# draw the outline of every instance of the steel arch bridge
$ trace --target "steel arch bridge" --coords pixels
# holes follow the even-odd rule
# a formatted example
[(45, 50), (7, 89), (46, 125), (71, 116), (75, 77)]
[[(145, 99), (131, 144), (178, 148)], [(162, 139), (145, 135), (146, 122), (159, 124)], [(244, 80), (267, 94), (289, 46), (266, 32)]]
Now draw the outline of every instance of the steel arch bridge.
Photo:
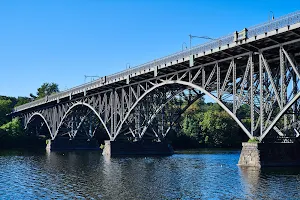
[[(19, 116), (23, 119), (25, 128), (36, 118), (41, 118), (43, 121), (42, 125), (48, 128), (52, 140), (61, 135), (68, 135), (71, 139), (76, 136), (80, 128), (85, 127), (85, 134), (89, 137), (93, 137), (96, 130), (100, 127), (111, 141), (124, 137), (130, 137), (133, 141), (148, 137), (161, 141), (176, 123), (182, 113), (193, 103), (204, 95), (208, 96), (221, 106), (232, 118), (249, 138), (257, 137), (261, 142), (272, 130), (282, 137), (291, 136), (299, 136), (298, 132), (300, 123), (298, 115), (300, 108), (300, 92), (299, 88), (300, 72), (300, 12), (295, 12), (272, 21), (249, 28), (190, 49), (109, 76), (105, 76), (94, 81), (29, 103), (15, 108), (12, 116)], [(248, 105), (250, 110), (251, 127), (246, 127), (236, 115), (242, 105)], [(187, 105), (179, 105), (173, 109), (167, 109), (170, 102), (177, 102), (181, 97), (187, 101)]]

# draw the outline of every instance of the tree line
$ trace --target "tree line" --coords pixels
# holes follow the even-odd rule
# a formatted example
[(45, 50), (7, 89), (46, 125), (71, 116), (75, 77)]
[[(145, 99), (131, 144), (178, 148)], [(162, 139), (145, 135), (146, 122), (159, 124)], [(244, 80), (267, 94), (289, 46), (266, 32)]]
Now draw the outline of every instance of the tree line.
[(14, 107), (16, 107), (30, 102), (34, 100), (42, 98), (48, 95), (50, 95), (59, 91), (58, 85), (55, 83), (43, 83), (42, 86), (37, 89), (36, 95), (35, 95), (31, 93), (28, 95), (31, 97), (15, 97), (1, 96), (0, 94), (0, 144), (2, 144), (2, 146), (8, 142), (8, 143), (15, 140), (20, 140), (24, 139), (25, 135), (23, 129), (21, 125), (21, 121), (17, 118), (12, 119), (8, 114), (9, 114), (13, 111)]

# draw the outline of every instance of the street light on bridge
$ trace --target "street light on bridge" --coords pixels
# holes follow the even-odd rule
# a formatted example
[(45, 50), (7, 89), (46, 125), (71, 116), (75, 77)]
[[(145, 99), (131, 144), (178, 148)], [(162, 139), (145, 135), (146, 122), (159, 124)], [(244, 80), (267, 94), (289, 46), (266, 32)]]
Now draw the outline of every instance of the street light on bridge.
[(86, 79), (89, 78), (91, 78), (91, 81), (95, 80), (95, 78), (101, 78), (98, 76), (94, 76), (84, 75), (85, 78), (84, 83), (86, 83)]
[(207, 36), (197, 36), (189, 34), (191, 35), (189, 35), (190, 39), (190, 50), (192, 46), (192, 38), (208, 39), (209, 40), (218, 40)]
[(272, 20), (274, 20), (275, 19), (274, 14), (273, 10), (272, 12), (271, 10), (269, 13), (269, 22), (270, 20), (270, 12), (272, 15)]
[[(187, 45), (184, 41), (182, 44), (182, 51), (185, 51), (183, 50), (187, 49)], [(185, 48), (184, 49), (184, 47), (185, 47)]]
[[(190, 39), (190, 51), (192, 46), (192, 38), (198, 38), (202, 39), (215, 40), (219, 41), (219, 45), (221, 44), (221, 40), (212, 38), (207, 36), (197, 36), (189, 34), (191, 35), (189, 35)], [(191, 51), (190, 52), (190, 66), (193, 66), (194, 64), (194, 57), (191, 53)]]

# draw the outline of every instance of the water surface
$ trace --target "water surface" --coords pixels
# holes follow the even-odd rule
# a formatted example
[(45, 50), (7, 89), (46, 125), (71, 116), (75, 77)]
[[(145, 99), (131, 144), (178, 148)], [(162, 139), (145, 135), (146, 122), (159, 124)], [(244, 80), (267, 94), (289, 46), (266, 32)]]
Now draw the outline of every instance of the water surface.
[(185, 152), (168, 157), (125, 157), (109, 158), (103, 157), (99, 151), (86, 151), (68, 152), (0, 151), (0, 199), (117, 199), (189, 199), (300, 199), (300, 170), (295, 168), (271, 168), (262, 170), (250, 169), (242, 169), (237, 166), (240, 151), (220, 150), (205, 150), (197, 152)]

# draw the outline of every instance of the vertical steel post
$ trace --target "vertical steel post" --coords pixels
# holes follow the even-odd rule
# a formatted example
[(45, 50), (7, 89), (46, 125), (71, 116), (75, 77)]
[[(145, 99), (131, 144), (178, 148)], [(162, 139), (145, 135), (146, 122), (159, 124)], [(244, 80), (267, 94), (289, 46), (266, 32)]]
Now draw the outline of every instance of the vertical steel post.
[[(296, 96), (297, 94), (298, 89), (297, 86), (297, 77), (295, 72), (293, 70), (293, 96)], [(296, 120), (297, 117), (295, 113), (297, 112), (297, 100), (293, 105), (293, 123), (297, 121)]]
[(233, 78), (232, 76), (233, 82), (233, 113), (236, 114), (236, 63), (234, 62), (234, 58), (233, 61)]
[(114, 123), (114, 115), (115, 103), (114, 99), (115, 101), (114, 95), (114, 91), (113, 89), (110, 93), (110, 100), (109, 98), (110, 104), (110, 106), (111, 110), (110, 108), (111, 113), (110, 114), (111, 130), (110, 129), (112, 137), (114, 137), (115, 132)]
[(253, 57), (252, 52), (249, 56), (250, 62), (250, 113), (251, 117), (250, 115), (251, 125), (250, 132), (253, 137), (254, 133), (254, 128), (255, 124), (254, 113), (254, 84), (253, 86), (254, 82), (253, 80), (254, 78), (254, 70)]
[(220, 95), (221, 97), (220, 92), (220, 68), (219, 63), (216, 64), (217, 68), (217, 95), (218, 99), (220, 99)]
[(204, 88), (205, 84), (205, 70), (203, 66), (202, 71), (202, 88)]
[[(141, 130), (141, 114), (142, 106), (143, 105), (139, 104), (138, 109), (138, 119), (137, 117), (138, 126), (137, 124), (138, 132), (139, 136), (140, 136)], [(140, 84), (138, 84), (137, 87), (137, 99), (140, 97), (141, 93), (140, 89), (141, 90)]]
[(114, 103), (113, 110), (113, 117), (112, 115), (113, 119), (112, 117), (113, 123), (113, 128), (114, 126), (113, 132), (115, 135), (117, 128), (117, 118), (118, 112), (117, 114), (118, 108), (118, 104), (119, 100), (118, 102), (119, 98), (118, 100), (119, 97), (116, 90), (114, 88), (114, 93), (113, 97), (114, 101), (113, 99)]
[(121, 90), (121, 112), (120, 117), (121, 115), (120, 120), (123, 120), (123, 118), (125, 114), (124, 102), (125, 100), (124, 101), (125, 96), (125, 92), (123, 87)]
[(262, 58), (262, 52), (259, 52), (259, 69), (260, 85), (260, 98), (259, 96), (260, 102), (260, 109), (259, 107), (260, 111), (260, 135), (262, 135), (264, 130), (264, 91), (263, 93), (264, 87), (264, 79)]
[[(286, 102), (286, 84), (285, 80), (286, 74), (285, 63), (284, 54), (282, 49), (282, 45), (279, 50), (280, 58), (280, 65), (281, 81), (281, 104), (282, 108), (285, 106)], [(287, 125), (287, 116), (285, 115), (283, 116), (284, 120), (284, 127), (288, 126)]]
[(104, 103), (104, 117), (105, 115), (104, 119), (104, 123), (106, 124), (108, 120), (108, 112), (107, 97), (107, 91), (104, 95), (103, 99)]
[(71, 120), (71, 134), (69, 134), (70, 136), (74, 134), (74, 115), (72, 115)]

